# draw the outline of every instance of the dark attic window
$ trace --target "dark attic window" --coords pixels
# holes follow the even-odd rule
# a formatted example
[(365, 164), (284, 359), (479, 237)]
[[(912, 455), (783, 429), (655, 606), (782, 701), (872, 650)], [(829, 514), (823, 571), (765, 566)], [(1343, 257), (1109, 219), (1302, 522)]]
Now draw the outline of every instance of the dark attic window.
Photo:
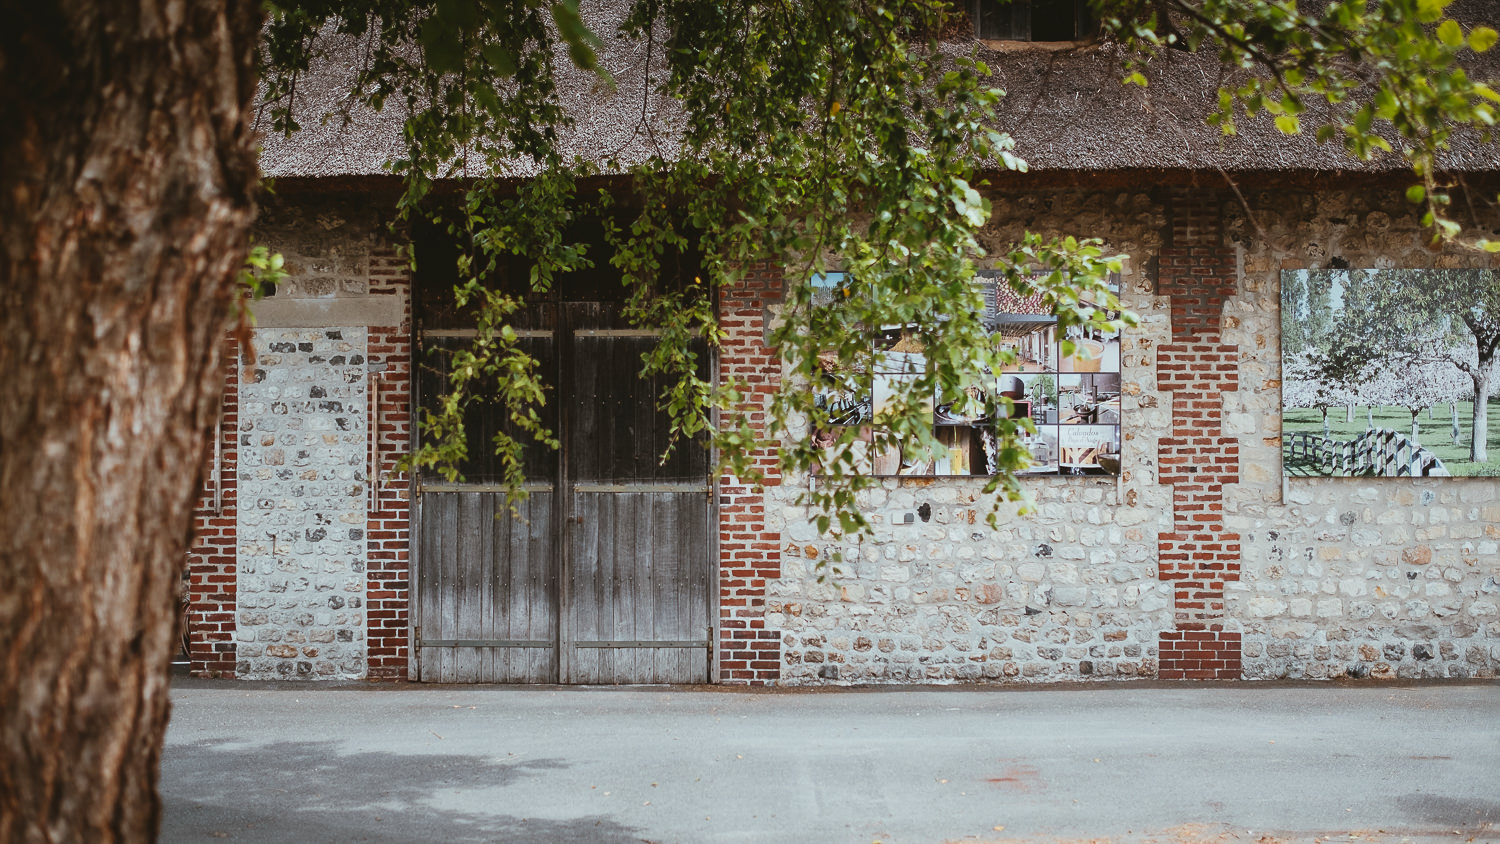
[(970, 0), (970, 12), (975, 24), (975, 34), (980, 40), (1046, 42), (1071, 42), (1094, 37), (1098, 32), (1098, 24), (1091, 13), (1087, 0)]

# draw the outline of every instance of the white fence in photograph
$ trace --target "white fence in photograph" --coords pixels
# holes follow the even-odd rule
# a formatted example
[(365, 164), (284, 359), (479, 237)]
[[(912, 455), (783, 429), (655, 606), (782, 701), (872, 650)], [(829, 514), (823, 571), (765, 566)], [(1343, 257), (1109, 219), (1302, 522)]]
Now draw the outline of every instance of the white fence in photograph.
[(1416, 477), (1423, 476), (1450, 476), (1440, 458), (1402, 434), (1391, 429), (1371, 429), (1349, 441), (1332, 440), (1314, 432), (1283, 433), (1283, 458), (1287, 473), (1296, 475)]

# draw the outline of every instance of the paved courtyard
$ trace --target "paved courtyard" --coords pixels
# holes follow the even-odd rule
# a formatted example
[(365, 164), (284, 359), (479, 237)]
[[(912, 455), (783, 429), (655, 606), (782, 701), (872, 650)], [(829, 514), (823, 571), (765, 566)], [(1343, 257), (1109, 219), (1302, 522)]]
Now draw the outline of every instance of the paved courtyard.
[(1235, 685), (1104, 684), (1063, 688), (752, 691), (717, 688), (572, 688), (255, 684), (178, 680), (162, 769), (165, 842), (849, 842), (1156, 841), (1163, 842), (1400, 841), (1500, 842), (1500, 684), (1384, 685)]

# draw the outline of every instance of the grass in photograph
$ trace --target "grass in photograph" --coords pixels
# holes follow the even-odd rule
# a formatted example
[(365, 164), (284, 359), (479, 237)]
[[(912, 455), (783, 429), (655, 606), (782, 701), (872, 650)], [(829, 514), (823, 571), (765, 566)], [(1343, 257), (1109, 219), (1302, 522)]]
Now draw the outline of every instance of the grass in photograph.
[[(1431, 415), (1425, 410), (1418, 414), (1420, 444), (1441, 459), (1452, 476), (1500, 476), (1500, 400), (1492, 399), (1489, 404), (1488, 444), (1489, 462), (1475, 463), (1469, 460), (1471, 421), (1471, 402), (1457, 403), (1460, 436), (1456, 445), (1452, 437), (1451, 413), (1447, 404), (1432, 408)], [(1368, 409), (1358, 405), (1350, 421), (1345, 407), (1330, 408), (1328, 414), (1330, 438), (1341, 441), (1352, 440), (1368, 429)], [(1323, 433), (1322, 412), (1315, 408), (1283, 409), (1282, 433), (1304, 432)], [(1406, 408), (1376, 407), (1373, 411), (1375, 427), (1391, 429), (1409, 437), (1411, 429), (1411, 414)], [(1288, 465), (1283, 468), (1291, 475), (1317, 474), (1313, 467)]]

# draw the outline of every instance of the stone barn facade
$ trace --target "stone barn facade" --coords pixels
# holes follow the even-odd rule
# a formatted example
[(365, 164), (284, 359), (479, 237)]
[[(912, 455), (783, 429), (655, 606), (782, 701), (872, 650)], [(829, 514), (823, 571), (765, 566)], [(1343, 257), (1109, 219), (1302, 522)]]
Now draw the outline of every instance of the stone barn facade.
[[(257, 307), (252, 344), (228, 354), (226, 406), (203, 496), (187, 586), (189, 657), (194, 674), (248, 678), (560, 682), (709, 682), (763, 684), (1018, 683), (1122, 679), (1479, 678), (1500, 674), (1500, 478), (1290, 478), (1283, 473), (1281, 288), (1284, 270), (1497, 268), (1496, 257), (1457, 247), (1429, 249), (1403, 192), (1409, 180), (1398, 162), (1353, 166), (1332, 151), (1256, 128), (1223, 140), (1200, 127), (1211, 93), (1190, 56), (1158, 68), (1146, 92), (1120, 87), (1102, 48), (1057, 55), (1009, 51), (990, 56), (1010, 91), (1005, 112), (1032, 172), (992, 176), (986, 246), (998, 253), (1026, 232), (1097, 237), (1126, 258), (1120, 296), (1142, 321), (1118, 339), (1118, 472), (1026, 478), (1032, 512), (1004, 511), (998, 530), (985, 525), (981, 477), (887, 477), (860, 502), (877, 527), (873, 539), (842, 546), (820, 537), (793, 499), (810, 478), (772, 476), (760, 490), (689, 465), (668, 476), (599, 468), (565, 453), (538, 482), (529, 521), (504, 515), (493, 488), (395, 474), (395, 460), (413, 446), (429, 349), (465, 330), (431, 316), (431, 284), (414, 274), (389, 223), (393, 184), (378, 171), (395, 144), (378, 118), (267, 143), (266, 167), (281, 183), (264, 209), (257, 239), (286, 256), (289, 278)], [(713, 365), (753, 385), (753, 403), (781, 386), (781, 363), (764, 340), (788, 280), (780, 266), (757, 266), (718, 303), (728, 336)], [(634, 330), (611, 320), (598, 296), (560, 300), (528, 330), (578, 388), (567, 395), (582, 408), (600, 389), (591, 361), (632, 348)], [(1450, 164), (1467, 179), (1472, 231), (1500, 232), (1494, 200), (1500, 164), (1493, 145), (1457, 149)], [(580, 137), (603, 148), (612, 129), (607, 101), (580, 121)], [(634, 393), (609, 394), (646, 427), (653, 418)]]

